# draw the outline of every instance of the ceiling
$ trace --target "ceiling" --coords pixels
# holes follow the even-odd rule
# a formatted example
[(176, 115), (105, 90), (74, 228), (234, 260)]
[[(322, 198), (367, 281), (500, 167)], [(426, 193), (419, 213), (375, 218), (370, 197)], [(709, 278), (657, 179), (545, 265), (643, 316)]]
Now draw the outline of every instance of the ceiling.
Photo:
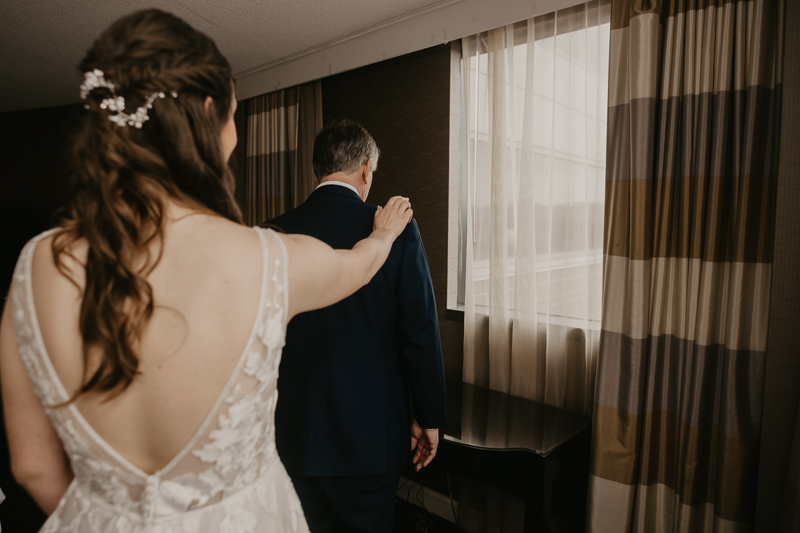
[[(448, 0), (162, 0), (157, 7), (174, 13), (214, 39), (223, 54), (229, 59), (236, 77), (325, 46), (383, 25), (454, 2)], [(153, 3), (136, 0), (74, 1), (60, 0), (2, 0), (0, 13), (0, 112), (75, 103), (79, 101), (78, 88), (82, 78), (77, 65), (98, 34), (117, 18), (143, 8), (153, 7)]]

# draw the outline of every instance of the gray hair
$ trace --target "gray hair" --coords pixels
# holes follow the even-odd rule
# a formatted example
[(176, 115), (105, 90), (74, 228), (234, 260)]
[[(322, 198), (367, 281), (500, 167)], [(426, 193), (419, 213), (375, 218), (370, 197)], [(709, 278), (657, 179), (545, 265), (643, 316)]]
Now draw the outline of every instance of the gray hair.
[(380, 152), (373, 138), (361, 124), (345, 119), (340, 119), (332, 122), (318, 133), (315, 139), (313, 154), (313, 169), (317, 179), (321, 179), (331, 174), (338, 172), (350, 174), (356, 171), (369, 160), (371, 160), (371, 170), (376, 171)]

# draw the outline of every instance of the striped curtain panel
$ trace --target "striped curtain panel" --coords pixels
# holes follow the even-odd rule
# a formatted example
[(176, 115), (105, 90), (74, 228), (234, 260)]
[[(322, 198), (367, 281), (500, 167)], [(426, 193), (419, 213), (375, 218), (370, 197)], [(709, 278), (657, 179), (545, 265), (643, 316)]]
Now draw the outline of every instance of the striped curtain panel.
[(780, 122), (784, 1), (669, 0), (613, 0), (611, 22), (602, 327), (595, 399), (587, 530), (594, 532), (752, 532), (755, 510), (774, 229)]
[(312, 159), (314, 136), (322, 127), (321, 81), (317, 81), (253, 98), (247, 101), (247, 126), (245, 180), (245, 207), (243, 215), (245, 223), (251, 226), (260, 224), (302, 203), (314, 189), (316, 184), (313, 174)]

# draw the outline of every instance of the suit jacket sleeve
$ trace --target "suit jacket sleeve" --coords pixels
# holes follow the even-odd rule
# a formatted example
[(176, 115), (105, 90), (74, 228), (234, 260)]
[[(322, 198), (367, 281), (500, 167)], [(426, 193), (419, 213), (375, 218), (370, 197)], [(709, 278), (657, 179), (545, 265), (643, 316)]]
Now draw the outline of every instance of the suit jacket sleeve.
[(416, 221), (412, 220), (405, 233), (397, 293), (399, 334), (399, 350), (403, 359), (412, 394), (415, 420), (424, 428), (439, 428), (445, 424), (445, 388), (443, 364), (436, 306), (428, 263), (419, 232)]

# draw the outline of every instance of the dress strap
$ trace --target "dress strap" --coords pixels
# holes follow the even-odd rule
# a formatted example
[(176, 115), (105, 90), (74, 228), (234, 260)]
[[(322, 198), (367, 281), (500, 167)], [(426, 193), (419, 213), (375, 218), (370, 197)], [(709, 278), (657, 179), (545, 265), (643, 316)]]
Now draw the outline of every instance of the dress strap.
[(25, 245), (16, 264), (10, 298), (10, 302), (16, 335), (16, 339), (21, 358), (31, 378), (34, 389), (44, 406), (51, 406), (67, 401), (69, 397), (55, 371), (46, 353), (34, 305), (31, 277), (32, 257), (37, 245), (44, 239), (56, 232), (58, 227), (37, 235)]
[(289, 298), (288, 289), (288, 251), (284, 241), (279, 233), (269, 228), (263, 228), (255, 227), (262, 241), (265, 267), (268, 271), (268, 278), (272, 287), (269, 295), (271, 312), (269, 317), (265, 316), (265, 319), (274, 316), (277, 311), (282, 313), (282, 324), (285, 328), (287, 323)]

